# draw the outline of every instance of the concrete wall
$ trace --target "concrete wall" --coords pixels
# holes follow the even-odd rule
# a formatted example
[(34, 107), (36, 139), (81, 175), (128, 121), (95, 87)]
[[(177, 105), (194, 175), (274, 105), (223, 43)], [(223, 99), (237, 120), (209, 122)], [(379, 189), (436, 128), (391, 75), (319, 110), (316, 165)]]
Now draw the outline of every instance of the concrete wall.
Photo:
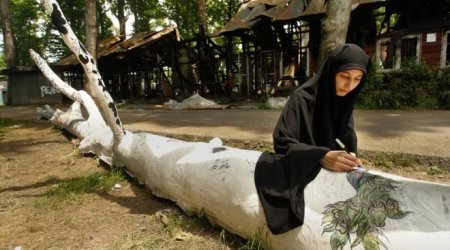
[(51, 104), (63, 102), (63, 97), (50, 83), (40, 71), (30, 67), (18, 67), (13, 70), (8, 72), (8, 105), (44, 104)]

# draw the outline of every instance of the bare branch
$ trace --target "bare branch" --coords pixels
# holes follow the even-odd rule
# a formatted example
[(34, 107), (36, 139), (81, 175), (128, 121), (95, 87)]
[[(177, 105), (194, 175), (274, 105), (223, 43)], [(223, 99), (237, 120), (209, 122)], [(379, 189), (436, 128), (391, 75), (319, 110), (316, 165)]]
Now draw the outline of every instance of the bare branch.
[(83, 101), (80, 96), (78, 92), (73, 88), (67, 84), (53, 72), (44, 59), (32, 49), (30, 49), (29, 52), (31, 56), (35, 63), (42, 72), (53, 85), (53, 86), (63, 94), (70, 98), (71, 100), (79, 102), (83, 105)]
[(72, 30), (60, 8), (57, 2), (53, 0), (41, 0), (46, 10), (47, 14), (51, 16), (52, 21), (60, 33), (65, 43), (68, 47), (76, 56), (84, 70), (88, 81), (88, 85), (92, 85), (94, 91), (93, 95), (97, 97), (95, 100), (105, 121), (113, 132), (115, 140), (121, 141), (126, 131), (123, 128), (122, 123), (118, 115), (117, 109), (112, 98), (108, 92), (93, 57), (88, 52), (76, 36)]

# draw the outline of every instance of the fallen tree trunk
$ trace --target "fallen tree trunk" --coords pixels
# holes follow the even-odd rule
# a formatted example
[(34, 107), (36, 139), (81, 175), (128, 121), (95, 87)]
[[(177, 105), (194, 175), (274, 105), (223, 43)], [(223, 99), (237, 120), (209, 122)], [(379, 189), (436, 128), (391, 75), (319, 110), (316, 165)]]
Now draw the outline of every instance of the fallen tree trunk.
[[(326, 249), (348, 243), (347, 247), (359, 237), (357, 229), (365, 231), (360, 242), (371, 238), (377, 247), (365, 246), (365, 249), (376, 249), (383, 244), (388, 249), (447, 249), (450, 239), (450, 218), (449, 214), (450, 200), (450, 186), (414, 180), (373, 171), (361, 172), (355, 171), (349, 174), (337, 173), (322, 170), (317, 177), (305, 190), (306, 215), (304, 225), (282, 235), (271, 235), (266, 226), (263, 211), (258, 199), (253, 179), (254, 168), (261, 152), (225, 147), (220, 144), (220, 140), (214, 139), (209, 143), (187, 142), (151, 134), (127, 132), (114, 155), (134, 176), (157, 196), (171, 200), (187, 213), (206, 216), (210, 222), (245, 238), (257, 235), (268, 249)], [(341, 235), (352, 222), (356, 227), (347, 237), (334, 237), (331, 235)], [(66, 122), (80, 119), (70, 111), (64, 114)], [(66, 123), (60, 123), (61, 119), (52, 119), (54, 124), (64, 127)], [(362, 243), (358, 248), (364, 248)]]
[[(53, 123), (66, 129), (81, 139), (81, 148), (86, 152), (92, 152), (106, 160), (109, 164), (122, 166), (148, 188), (157, 196), (172, 200), (188, 214), (196, 214), (207, 217), (211, 223), (246, 238), (256, 235), (267, 249), (378, 249), (382, 247), (389, 249), (447, 249), (450, 244), (450, 186), (414, 180), (373, 171), (355, 171), (348, 173), (335, 173), (324, 170), (305, 188), (305, 200), (306, 208), (304, 225), (281, 235), (273, 235), (267, 228), (263, 210), (259, 201), (254, 182), (255, 165), (262, 152), (234, 148), (223, 146), (219, 138), (207, 143), (182, 141), (147, 133), (135, 133), (123, 130), (114, 105), (104, 103), (96, 106), (90, 97), (83, 91), (76, 91), (52, 74), (44, 61), (36, 53), (31, 53), (33, 59), (54, 85), (75, 102), (68, 112), (55, 111), (50, 119)], [(49, 15), (65, 19), (55, 1), (45, 1)], [(101, 81), (97, 81), (98, 91), (104, 94), (106, 90), (101, 88)], [(78, 54), (86, 52), (73, 50), (79, 59), (84, 57)], [(93, 72), (85, 69), (85, 73), (89, 75)], [(70, 43), (78, 40), (64, 39)], [(98, 110), (97, 106), (109, 107)]]

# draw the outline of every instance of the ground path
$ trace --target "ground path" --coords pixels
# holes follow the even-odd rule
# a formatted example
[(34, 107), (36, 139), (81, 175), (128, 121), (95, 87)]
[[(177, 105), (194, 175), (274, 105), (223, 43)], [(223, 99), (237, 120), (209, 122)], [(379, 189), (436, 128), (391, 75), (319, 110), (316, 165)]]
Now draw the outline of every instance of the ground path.
[[(271, 134), (281, 110), (262, 110), (256, 109), (251, 106), (230, 109), (204, 110), (169, 110), (153, 105), (130, 105), (126, 108), (119, 108), (119, 114), (126, 129), (169, 134), (187, 134), (201, 136), (215, 136), (221, 138), (271, 142)], [(450, 111), (431, 111), (355, 110), (355, 126), (359, 140), (359, 148), (364, 150), (407, 153), (433, 156), (450, 157)], [(35, 106), (0, 107), (0, 117), (30, 120), (36, 120)], [(60, 108), (65, 110), (67, 106)], [(56, 108), (62, 105), (55, 105)]]

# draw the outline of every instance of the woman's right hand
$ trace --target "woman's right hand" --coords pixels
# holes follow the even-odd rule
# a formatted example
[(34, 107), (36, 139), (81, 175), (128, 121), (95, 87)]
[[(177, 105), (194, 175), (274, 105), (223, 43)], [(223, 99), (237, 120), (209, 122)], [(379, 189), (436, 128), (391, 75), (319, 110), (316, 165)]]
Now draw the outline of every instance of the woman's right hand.
[(321, 165), (325, 168), (332, 171), (341, 172), (346, 172), (351, 171), (355, 168), (362, 164), (362, 162), (355, 155), (347, 153), (348, 152), (342, 151), (330, 151), (325, 154), (325, 155), (320, 161)]

